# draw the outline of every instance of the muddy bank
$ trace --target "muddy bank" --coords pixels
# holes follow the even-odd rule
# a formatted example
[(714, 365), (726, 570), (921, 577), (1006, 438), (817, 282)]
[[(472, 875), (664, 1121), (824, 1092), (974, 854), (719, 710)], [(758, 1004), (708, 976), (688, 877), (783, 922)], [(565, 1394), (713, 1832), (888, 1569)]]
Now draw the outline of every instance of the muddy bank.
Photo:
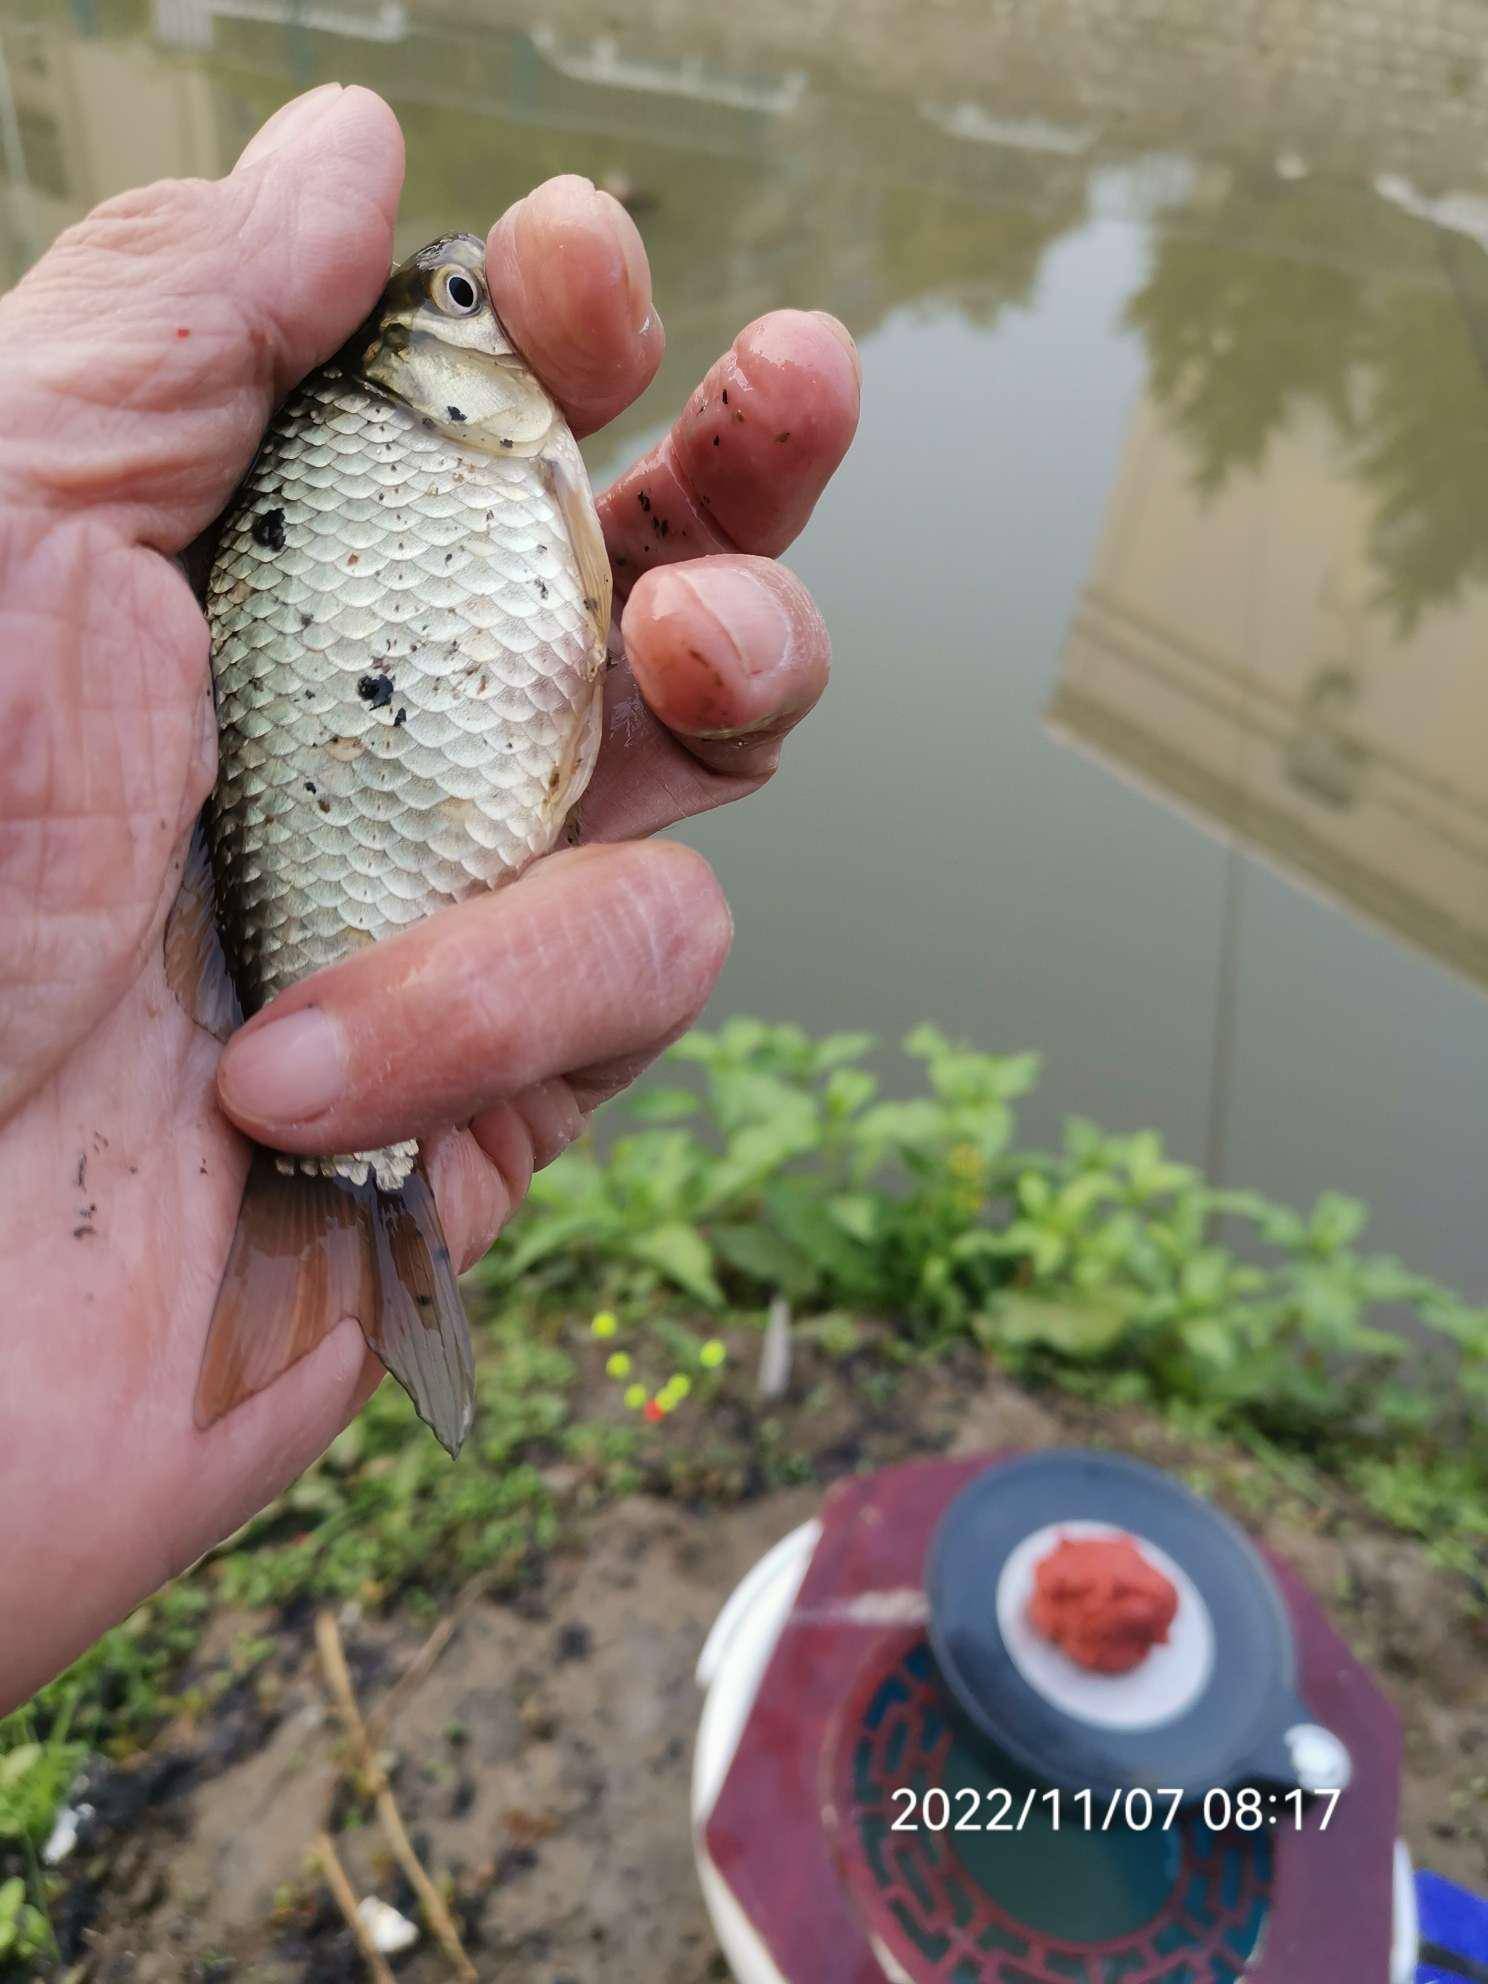
[[(1036, 1399), (965, 1360), (915, 1374), (870, 1410), (841, 1368), (806, 1361), (789, 1402), (763, 1430), (743, 1391), (676, 1435), (647, 1492), (582, 1519), (515, 1597), (494, 1603), (474, 1589), (436, 1661), (400, 1688), (386, 1738), (398, 1804), (426, 1864), (443, 1876), (481, 1979), (500, 1984), (704, 1984), (723, 1976), (693, 1876), (686, 1798), (697, 1703), (691, 1671), (706, 1629), (733, 1583), (764, 1549), (816, 1507), (817, 1487), (768, 1485), (792, 1467), (827, 1476), (917, 1451), (1100, 1441), (1185, 1470), (1298, 1568), (1396, 1703), (1406, 1730), (1405, 1833), (1418, 1860), (1479, 1888), (1488, 1883), (1488, 1635), (1455, 1582), (1339, 1498), (1300, 1500), (1243, 1458), (1181, 1445), (1140, 1415), (1100, 1415), (1064, 1400)], [(329, 1821), (355, 1886), (416, 1912), (381, 1837), (337, 1773), (338, 1740), (322, 1693), (309, 1615), (217, 1623), (222, 1643), (245, 1624), (275, 1634), (275, 1651), (255, 1677), (192, 1728), (169, 1730), (148, 1756), (101, 1787), (104, 1823), (79, 1852), (60, 1921), (78, 1977), (156, 1984), (186, 1978), (253, 1984), (330, 1984), (366, 1973), (306, 1854), (317, 1827)], [(429, 1638), (430, 1618), (371, 1618), (349, 1609), (341, 1620), (358, 1694), (369, 1712), (396, 1686)], [(399, 1978), (429, 1984), (451, 1973), (427, 1938), (396, 1964)]]

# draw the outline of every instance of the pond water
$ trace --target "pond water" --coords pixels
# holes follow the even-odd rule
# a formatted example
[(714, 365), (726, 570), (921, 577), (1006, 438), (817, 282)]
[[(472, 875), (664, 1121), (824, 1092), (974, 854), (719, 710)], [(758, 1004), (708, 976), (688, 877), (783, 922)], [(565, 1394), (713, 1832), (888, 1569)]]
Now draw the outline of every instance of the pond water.
[(327, 78), (373, 83), (400, 111), (411, 153), (400, 246), (487, 221), (536, 178), (576, 169), (628, 196), (648, 242), (671, 347), (658, 387), (589, 452), (601, 480), (650, 437), (742, 321), (780, 303), (833, 308), (862, 341), (866, 417), (850, 462), (791, 558), (827, 608), (838, 652), (833, 689), (766, 798), (689, 827), (730, 888), (739, 937), (715, 1006), (896, 1035), (926, 1016), (991, 1047), (1044, 1049), (1048, 1071), (1025, 1121), (1040, 1136), (1073, 1109), (1123, 1129), (1152, 1123), (1221, 1178), (1303, 1201), (1329, 1185), (1370, 1200), (1377, 1242), (1487, 1298), (1488, 1128), (1488, 188), (1480, 145), (1488, 94), (1476, 0), (1387, 0), (1317, 9), (1293, 0), (943, 0), (931, 10), (907, 0), (663, 0), (623, 13), (599, 0), (153, 0), (0, 5), (4, 258), (10, 276), (94, 200), (162, 173), (217, 173), (285, 96)]

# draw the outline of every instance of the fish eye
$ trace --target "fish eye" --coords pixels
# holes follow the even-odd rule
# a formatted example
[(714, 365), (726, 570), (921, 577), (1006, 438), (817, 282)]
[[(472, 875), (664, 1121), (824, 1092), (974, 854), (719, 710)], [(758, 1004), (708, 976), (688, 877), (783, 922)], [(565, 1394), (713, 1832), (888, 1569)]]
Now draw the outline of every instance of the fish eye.
[(440, 271), (434, 285), (434, 298), (439, 307), (448, 314), (459, 316), (474, 313), (480, 301), (480, 293), (473, 279), (462, 270), (455, 268)]

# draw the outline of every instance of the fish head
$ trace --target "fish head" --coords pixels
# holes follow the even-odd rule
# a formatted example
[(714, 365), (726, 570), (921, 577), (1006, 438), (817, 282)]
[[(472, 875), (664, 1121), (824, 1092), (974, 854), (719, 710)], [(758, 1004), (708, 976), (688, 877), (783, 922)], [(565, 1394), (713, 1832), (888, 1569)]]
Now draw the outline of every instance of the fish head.
[(537, 455), (562, 417), (554, 402), (512, 342), (494, 309), (487, 285), (484, 244), (473, 235), (455, 234), (435, 240), (394, 269), (375, 310), (340, 355), (343, 367), (377, 390), (408, 407), (425, 423), (467, 446), (499, 456), (518, 457)]

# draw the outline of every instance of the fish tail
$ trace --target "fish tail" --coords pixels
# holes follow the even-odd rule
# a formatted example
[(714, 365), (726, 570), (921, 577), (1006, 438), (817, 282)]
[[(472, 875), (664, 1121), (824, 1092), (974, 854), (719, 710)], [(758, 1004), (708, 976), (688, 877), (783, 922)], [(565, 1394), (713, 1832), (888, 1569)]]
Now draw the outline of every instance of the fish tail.
[(196, 1423), (204, 1429), (275, 1380), (314, 1348), (346, 1317), (356, 1318), (371, 1349), (409, 1394), (420, 1416), (454, 1457), (474, 1418), (474, 1371), (467, 1318), (422, 1160), (398, 1190), (280, 1168), (271, 1152), (255, 1147), (236, 1229), (210, 1323), (195, 1402)]

